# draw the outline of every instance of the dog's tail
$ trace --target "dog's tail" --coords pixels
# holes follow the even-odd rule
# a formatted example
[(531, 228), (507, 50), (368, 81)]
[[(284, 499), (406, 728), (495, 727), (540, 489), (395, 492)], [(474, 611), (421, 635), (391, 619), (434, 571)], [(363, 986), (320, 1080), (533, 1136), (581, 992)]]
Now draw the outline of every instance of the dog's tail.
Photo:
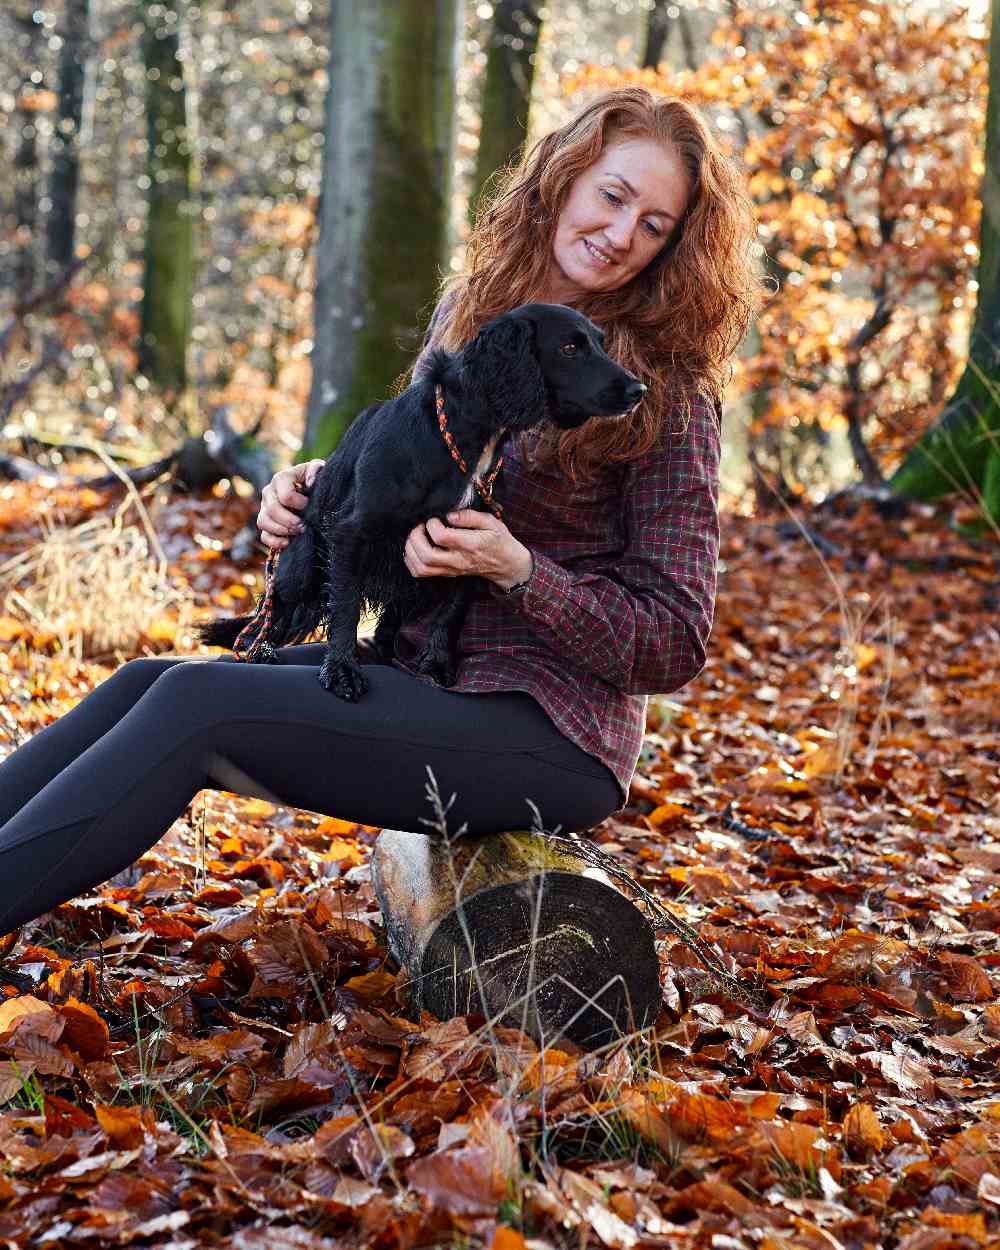
[(200, 641), (205, 645), (231, 648), (242, 630), (253, 618), (253, 614), (232, 618), (221, 618), (198, 626), (195, 632)]
[[(270, 617), (263, 639), (275, 648), (301, 642), (317, 630), (325, 620), (321, 585), (317, 573), (318, 565), (313, 528), (307, 525), (304, 531), (294, 539), (284, 551), (275, 571)], [(241, 633), (262, 614), (263, 601), (259, 601), (253, 613), (231, 618), (222, 618), (199, 626), (196, 631), (199, 638), (205, 645), (232, 648)], [(257, 629), (250, 629), (244, 643), (248, 646), (261, 635), (265, 622), (260, 618)]]

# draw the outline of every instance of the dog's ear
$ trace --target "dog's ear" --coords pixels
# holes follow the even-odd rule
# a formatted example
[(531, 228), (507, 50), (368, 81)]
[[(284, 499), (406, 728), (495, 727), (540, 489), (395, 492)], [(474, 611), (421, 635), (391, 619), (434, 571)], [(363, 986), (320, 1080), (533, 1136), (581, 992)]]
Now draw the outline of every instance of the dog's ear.
[(506, 413), (510, 428), (527, 428), (541, 420), (546, 412), (546, 391), (545, 380), (538, 361), (536, 327), (529, 317), (504, 315), (484, 326), (473, 343), (469, 361), (471, 375), (468, 380), (480, 391), (492, 411)]

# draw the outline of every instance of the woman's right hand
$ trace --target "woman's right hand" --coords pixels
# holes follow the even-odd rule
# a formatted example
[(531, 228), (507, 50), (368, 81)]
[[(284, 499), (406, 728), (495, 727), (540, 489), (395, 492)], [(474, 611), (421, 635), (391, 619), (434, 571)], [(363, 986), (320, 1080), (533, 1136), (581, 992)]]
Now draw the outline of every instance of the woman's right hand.
[(301, 532), (302, 526), (298, 514), (306, 505), (309, 497), (296, 489), (302, 485), (310, 488), (325, 462), (320, 458), (279, 470), (262, 490), (257, 522), (262, 542), (271, 550), (281, 550), (287, 546), (290, 538)]

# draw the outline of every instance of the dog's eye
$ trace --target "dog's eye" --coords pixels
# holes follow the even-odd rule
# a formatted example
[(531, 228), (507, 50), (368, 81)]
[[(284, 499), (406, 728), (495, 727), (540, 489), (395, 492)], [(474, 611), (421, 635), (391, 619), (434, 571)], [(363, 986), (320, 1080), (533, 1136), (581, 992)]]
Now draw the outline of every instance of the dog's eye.
[(563, 345), (560, 349), (561, 353), (568, 356), (572, 356), (577, 354), (578, 348), (576, 344), (571, 342)]

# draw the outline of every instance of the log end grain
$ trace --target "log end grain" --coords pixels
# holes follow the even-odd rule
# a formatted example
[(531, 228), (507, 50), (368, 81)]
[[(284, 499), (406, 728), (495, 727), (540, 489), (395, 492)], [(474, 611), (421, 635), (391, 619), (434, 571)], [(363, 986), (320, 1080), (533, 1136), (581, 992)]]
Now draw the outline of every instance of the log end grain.
[(439, 1018), (470, 1014), (499, 1017), (502, 1024), (522, 1029), (540, 1043), (551, 1044), (564, 1035), (584, 1049), (595, 1049), (651, 1022), (659, 1008), (660, 994), (658, 967), (651, 927), (636, 907), (620, 893), (602, 882), (571, 873), (553, 871), (481, 890), (443, 918), (434, 929), (421, 955), (418, 984), (421, 1004)]

